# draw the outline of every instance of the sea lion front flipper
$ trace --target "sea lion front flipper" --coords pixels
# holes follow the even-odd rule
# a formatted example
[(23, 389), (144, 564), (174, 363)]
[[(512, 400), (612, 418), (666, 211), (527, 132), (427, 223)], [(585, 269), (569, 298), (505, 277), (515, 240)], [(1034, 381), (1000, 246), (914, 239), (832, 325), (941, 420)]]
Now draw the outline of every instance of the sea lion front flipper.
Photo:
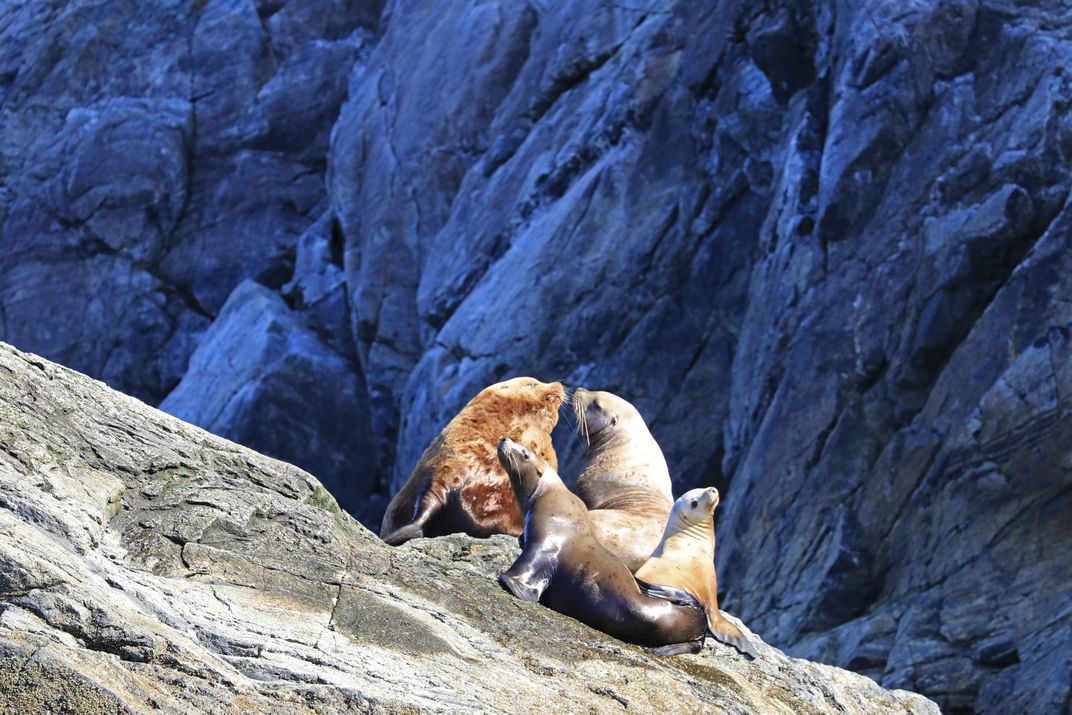
[(499, 577), (500, 583), (518, 598), (529, 601), (538, 601), (547, 587), (556, 566), (556, 559), (545, 550), (539, 549), (535, 544), (532, 548), (526, 549), (509, 569)]
[(740, 629), (728, 620), (719, 615), (712, 624), (709, 620), (709, 629), (713, 637), (721, 642), (731, 645), (741, 652), (755, 658), (759, 657), (758, 652), (753, 644), (743, 633)]
[(659, 647), (647, 647), (646, 650), (654, 655), (661, 656), (670, 656), (691, 653), (696, 653), (703, 649), (703, 638), (699, 640), (667, 645)]
[(648, 596), (672, 602), (678, 605), (689, 606), (695, 608), (703, 608), (702, 604), (693, 596), (687, 592), (678, 588), (662, 585), (650, 584), (640, 579), (636, 579), (637, 584), (641, 591)]

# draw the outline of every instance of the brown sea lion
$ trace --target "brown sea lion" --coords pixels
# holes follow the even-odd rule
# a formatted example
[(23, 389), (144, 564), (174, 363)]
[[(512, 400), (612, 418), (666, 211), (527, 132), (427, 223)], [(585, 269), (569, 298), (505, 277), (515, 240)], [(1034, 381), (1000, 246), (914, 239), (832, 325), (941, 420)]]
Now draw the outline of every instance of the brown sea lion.
[(694, 597), (702, 604), (707, 615), (708, 627), (714, 637), (754, 657), (758, 657), (755, 647), (741, 631), (720, 613), (717, 598), (717, 577), (714, 563), (715, 537), (713, 513), (719, 502), (719, 493), (714, 487), (693, 489), (682, 495), (674, 504), (661, 540), (651, 556), (636, 572), (636, 578), (644, 584), (647, 592), (657, 595), (661, 587), (684, 591)]
[(576, 483), (575, 491), (588, 508), (597, 539), (624, 561), (631, 571), (635, 571), (649, 557), (659, 541), (674, 501), (669, 473), (664, 456), (637, 409), (627, 401), (609, 392), (596, 392), (578, 388), (574, 393), (572, 404), (581, 434), (588, 444), (584, 467)]
[(390, 502), (381, 525), (380, 536), (387, 544), (398, 545), (413, 538), (439, 536), (461, 531), (480, 538), (502, 533), (519, 536), (523, 533), (524, 522), (510, 486), (509, 480), (496, 455), (496, 445), (504, 434), (522, 443), (553, 465), (558, 465), (551, 438), (564, 395), (562, 385), (558, 382), (544, 383), (529, 377), (519, 377), (486, 387), (467, 404), (443, 429), (425, 451), (405, 484)]
[(665, 588), (657, 598), (644, 593), (624, 563), (596, 539), (583, 502), (566, 487), (552, 466), (525, 447), (505, 437), (498, 448), (498, 456), (509, 476), (517, 501), (526, 513), (524, 547), (521, 557), (498, 579), (512, 594), (524, 600), (535, 601), (622, 640), (649, 647), (657, 654), (664, 655), (698, 651), (702, 646), (707, 620), (701, 605), (691, 595)]

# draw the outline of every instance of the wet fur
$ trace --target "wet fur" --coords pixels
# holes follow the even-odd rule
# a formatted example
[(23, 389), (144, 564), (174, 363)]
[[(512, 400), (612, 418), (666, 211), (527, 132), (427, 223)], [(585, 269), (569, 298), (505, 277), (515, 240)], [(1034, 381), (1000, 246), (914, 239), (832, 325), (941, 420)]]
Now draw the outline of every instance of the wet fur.
[(664, 655), (698, 651), (702, 646), (706, 622), (705, 613), (697, 600), (685, 592), (667, 589), (664, 594), (650, 595), (643, 590), (624, 563), (596, 539), (583, 502), (567, 489), (553, 469), (523, 452), (523, 448), (503, 439), (499, 456), (510, 473), (512, 487), (527, 513), (524, 550), (509, 570), (500, 576), (500, 583), (515, 596), (524, 600), (535, 601), (623, 640), (646, 646), (655, 654)]

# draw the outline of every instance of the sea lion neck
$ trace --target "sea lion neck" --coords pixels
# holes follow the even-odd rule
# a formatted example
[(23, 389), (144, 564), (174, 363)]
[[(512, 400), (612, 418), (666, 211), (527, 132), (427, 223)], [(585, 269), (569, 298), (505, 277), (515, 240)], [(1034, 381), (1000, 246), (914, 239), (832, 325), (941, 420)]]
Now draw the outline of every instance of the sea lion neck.
[(714, 545), (714, 529), (711, 517), (690, 523), (679, 513), (671, 512), (664, 534), (657, 552), (661, 553), (664, 549), (686, 548), (691, 549), (693, 544)]
[(679, 527), (675, 533), (675, 536), (694, 541), (710, 542), (714, 537), (714, 531), (712, 519), (708, 518), (697, 522), (689, 523), (685, 523), (683, 519), (679, 521)]
[(523, 504), (526, 511), (532, 507), (548, 490), (553, 489), (556, 485), (563, 485), (560, 476), (553, 470), (549, 468), (536, 480), (535, 484), (530, 490)]
[(534, 500), (542, 479), (536, 472), (535, 465), (528, 464), (524, 465), (512, 465), (507, 468), (511, 484), (519, 506), (523, 513)]
[(616, 425), (605, 429), (590, 437), (590, 442), (586, 451), (587, 461), (591, 466), (612, 455), (616, 468), (629, 467), (645, 467), (652, 463), (654, 454), (662, 455), (650, 435), (646, 439), (635, 431), (624, 429), (622, 425)]
[(518, 502), (521, 508), (523, 513), (536, 501), (540, 492), (540, 486), (542, 482), (542, 477), (531, 476), (527, 476), (514, 482), (514, 487)]

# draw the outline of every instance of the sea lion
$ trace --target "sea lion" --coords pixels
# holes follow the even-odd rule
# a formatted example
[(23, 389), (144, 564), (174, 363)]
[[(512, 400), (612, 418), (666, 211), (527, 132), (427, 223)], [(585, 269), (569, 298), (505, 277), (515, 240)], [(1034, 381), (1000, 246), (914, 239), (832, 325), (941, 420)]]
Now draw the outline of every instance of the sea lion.
[(713, 513), (719, 502), (718, 490), (711, 487), (689, 490), (676, 501), (667, 522), (664, 534), (651, 556), (635, 573), (647, 593), (657, 595), (662, 587), (684, 591), (694, 597), (702, 604), (707, 616), (707, 624), (714, 637), (754, 657), (758, 657), (755, 647), (741, 631), (720, 613), (717, 598), (717, 577), (714, 563), (715, 537)]
[(576, 493), (588, 507), (597, 539), (624, 561), (631, 571), (635, 571), (649, 557), (659, 541), (674, 501), (668, 468), (662, 452), (637, 409), (627, 401), (611, 393), (578, 388), (571, 399), (579, 431), (588, 444), (584, 467), (576, 483)]
[(544, 383), (529, 377), (518, 377), (486, 387), (469, 402), (443, 429), (424, 452), (407, 481), (390, 502), (381, 525), (380, 537), (389, 544), (398, 545), (413, 538), (463, 532), (480, 538), (502, 533), (518, 536), (522, 535), (524, 523), (508, 478), (496, 455), (496, 444), (504, 434), (521, 442), (551, 464), (558, 466), (550, 433), (557, 423), (564, 392), (560, 382)]
[(617, 638), (651, 648), (656, 654), (665, 655), (697, 651), (702, 647), (707, 621), (701, 604), (689, 594), (669, 588), (663, 589), (659, 598), (645, 594), (625, 564), (597, 540), (583, 502), (566, 487), (553, 467), (530, 450), (508, 438), (503, 438), (498, 447), (498, 456), (510, 479), (517, 501), (526, 515), (523, 552), (499, 580), (517, 598), (538, 602)]

